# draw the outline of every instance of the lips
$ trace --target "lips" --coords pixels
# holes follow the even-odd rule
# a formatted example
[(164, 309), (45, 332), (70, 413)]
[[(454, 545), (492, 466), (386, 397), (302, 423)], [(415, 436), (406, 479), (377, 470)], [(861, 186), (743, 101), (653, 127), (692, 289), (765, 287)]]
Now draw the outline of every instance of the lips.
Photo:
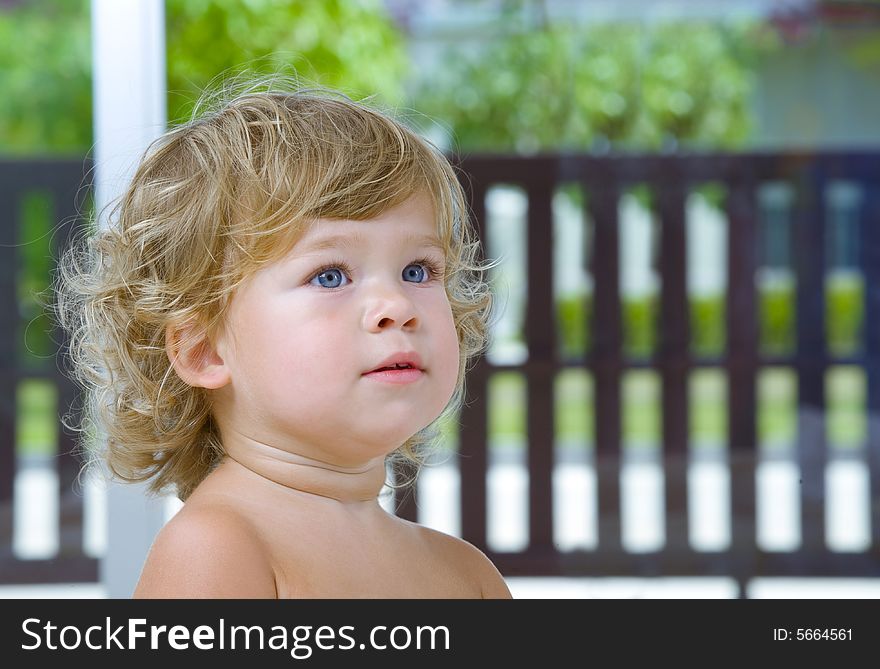
[(372, 371), (393, 371), (405, 369), (414, 369), (413, 365), (409, 363), (398, 363), (397, 365), (384, 367)]
[(370, 370), (363, 374), (370, 374), (382, 371), (393, 371), (409, 369), (419, 371), (424, 371), (422, 360), (416, 352), (410, 351), (408, 352), (401, 352), (395, 353), (380, 362)]

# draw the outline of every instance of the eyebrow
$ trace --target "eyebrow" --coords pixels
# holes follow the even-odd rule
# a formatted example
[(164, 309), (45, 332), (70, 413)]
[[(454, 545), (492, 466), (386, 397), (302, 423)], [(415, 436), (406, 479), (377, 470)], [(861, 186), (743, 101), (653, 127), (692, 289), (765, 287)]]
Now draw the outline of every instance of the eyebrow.
[[(325, 250), (339, 248), (349, 248), (362, 244), (365, 238), (362, 234), (355, 233), (343, 235), (339, 234), (322, 237), (308, 241), (299, 249), (300, 252)], [(402, 239), (403, 242), (422, 246), (431, 247), (445, 253), (445, 249), (441, 242), (437, 237), (429, 235), (413, 235), (405, 235)]]

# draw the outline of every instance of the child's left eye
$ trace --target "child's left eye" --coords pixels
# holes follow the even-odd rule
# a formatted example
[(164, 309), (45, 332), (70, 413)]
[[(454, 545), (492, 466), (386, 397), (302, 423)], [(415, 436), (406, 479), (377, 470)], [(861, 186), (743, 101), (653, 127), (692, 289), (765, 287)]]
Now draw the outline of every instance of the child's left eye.
[(431, 259), (427, 258), (423, 258), (412, 263), (405, 268), (403, 274), (405, 280), (414, 280), (414, 282), (423, 283), (436, 279), (442, 278), (444, 271), (443, 266)]
[(414, 263), (409, 265), (404, 269), (403, 274), (404, 280), (412, 281), (417, 283), (421, 283), (430, 278), (430, 269), (420, 263)]

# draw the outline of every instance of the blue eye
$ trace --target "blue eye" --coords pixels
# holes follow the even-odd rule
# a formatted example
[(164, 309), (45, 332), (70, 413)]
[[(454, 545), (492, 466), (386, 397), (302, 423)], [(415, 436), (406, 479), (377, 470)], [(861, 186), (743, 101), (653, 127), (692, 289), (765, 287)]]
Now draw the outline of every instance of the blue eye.
[(409, 264), (404, 270), (403, 274), (404, 280), (418, 282), (416, 283), (421, 283), (425, 281), (427, 277), (427, 270), (420, 264)]
[(347, 280), (344, 273), (341, 269), (334, 267), (321, 270), (310, 282), (313, 285), (318, 285), (325, 288), (338, 288)]

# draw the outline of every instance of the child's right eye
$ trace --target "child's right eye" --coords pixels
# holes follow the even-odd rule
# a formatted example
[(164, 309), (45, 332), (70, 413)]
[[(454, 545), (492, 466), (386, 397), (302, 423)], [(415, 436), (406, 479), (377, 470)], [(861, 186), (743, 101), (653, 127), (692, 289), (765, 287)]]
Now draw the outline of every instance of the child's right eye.
[(345, 284), (348, 280), (346, 276), (347, 269), (342, 263), (334, 263), (333, 265), (329, 265), (320, 269), (310, 281), (310, 285), (314, 285), (326, 288), (338, 288)]

